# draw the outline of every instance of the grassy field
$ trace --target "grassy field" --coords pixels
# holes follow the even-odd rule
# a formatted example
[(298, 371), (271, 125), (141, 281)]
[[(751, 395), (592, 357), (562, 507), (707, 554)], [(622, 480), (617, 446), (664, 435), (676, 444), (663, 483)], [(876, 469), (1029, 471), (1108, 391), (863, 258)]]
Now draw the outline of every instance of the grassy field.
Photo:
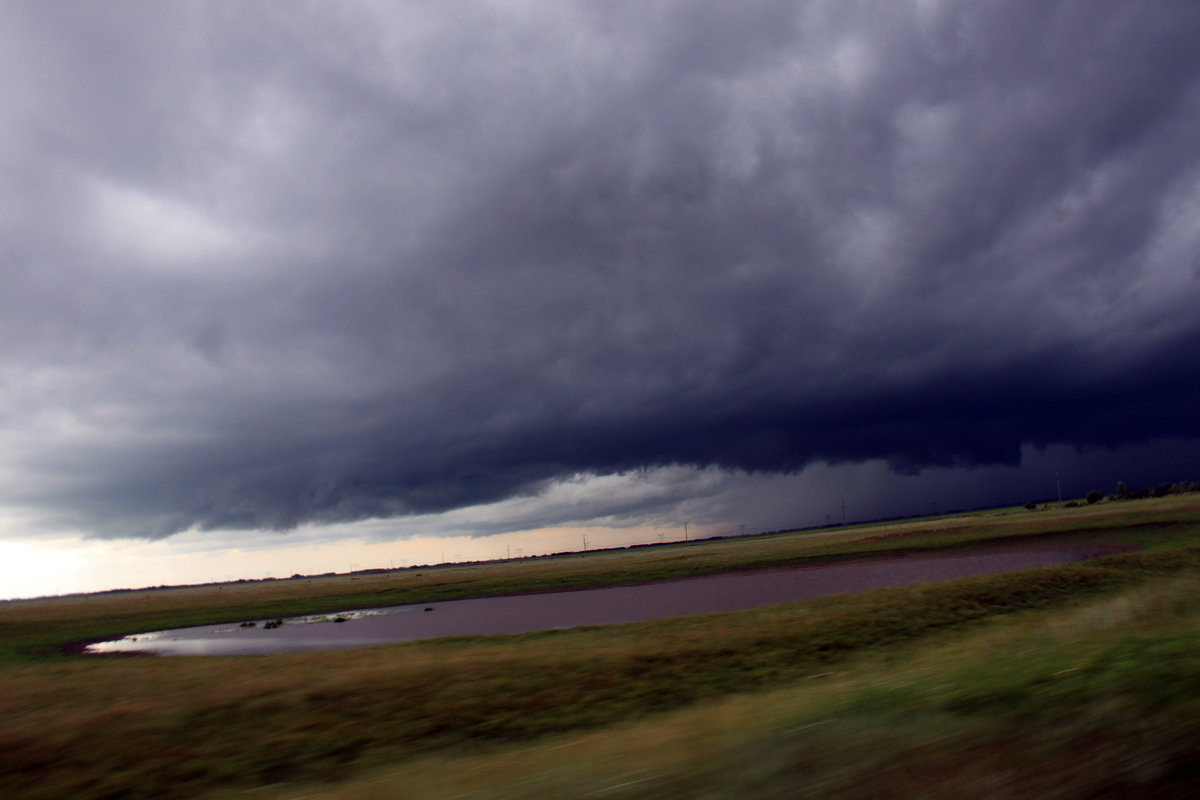
[(1200, 777), (1200, 668), (1196, 654), (1200, 614), (1200, 587), (1192, 576), (1133, 589), (1082, 607), (1001, 621), (964, 636), (894, 653), (861, 657), (776, 690), (745, 693), (581, 735), (549, 737), (480, 754), (421, 758), (397, 768), (380, 770), (340, 786), (281, 787), (261, 794), (268, 800), (377, 800), (424, 797), (527, 800), (554, 797), (644, 799), (887, 798), (1194, 798)]
[[(1197, 768), (1197, 577), (1200, 573), (1200, 501), (1187, 495), (1079, 508), (936, 519), (873, 527), (473, 566), (18, 602), (0, 605), (0, 797), (66, 798), (241, 796), (244, 791), (279, 797), (738, 797), (813, 796), (1081, 797), (1129, 786), (1168, 797)], [(251, 657), (174, 659), (61, 656), (61, 645), (72, 640), (196, 622), (645, 580), (931, 547), (971, 547), (1016, 536), (1040, 542), (1101, 541), (1137, 544), (1142, 550), (1097, 561), (724, 614), (505, 637), (463, 637), (340, 652)]]
[(511, 561), (400, 570), (383, 573), (224, 584), (0, 603), (0, 665), (55, 657), (66, 643), (171, 627), (441, 600), (645, 582), (748, 569), (940, 548), (985, 546), (1019, 537), (1042, 542), (1111, 541), (1158, 549), (1180, 543), (1200, 521), (1200, 501), (1195, 494), (1163, 499), (1031, 512), (1020, 509), (809, 532)]

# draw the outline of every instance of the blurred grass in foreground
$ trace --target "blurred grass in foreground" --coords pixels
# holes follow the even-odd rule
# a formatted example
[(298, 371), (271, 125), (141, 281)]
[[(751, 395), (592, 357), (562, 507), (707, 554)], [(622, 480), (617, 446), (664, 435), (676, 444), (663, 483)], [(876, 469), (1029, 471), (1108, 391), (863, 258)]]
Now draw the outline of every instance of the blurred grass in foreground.
[[(278, 783), (319, 787), (285, 795), (340, 797), (889, 797), (1060, 797), (1109, 795), (1108, 786), (1137, 786), (1144, 796), (1169, 796), (1200, 751), (1196, 730), (1196, 578), (1200, 573), (1200, 508), (1194, 499), (973, 519), (942, 531), (916, 525), (730, 543), (392, 576), (361, 590), (349, 581), (264, 583), (232, 597), (210, 588), (8, 604), (0, 616), (0, 648), (15, 661), (0, 668), (0, 797), (33, 799), (194, 798), (227, 789), (230, 797)], [(267, 603), (327, 603), (396, 589), (469, 591), (660, 570), (708, 569), (776, 556), (784, 559), (1004, 539), (1026, 535), (1061, 541), (1136, 541), (1152, 549), (1071, 565), (949, 581), (738, 612), (503, 637), (465, 637), (335, 652), (228, 658), (28, 658), (26, 648), (129, 623), (192, 614), (244, 614)]]
[(965, 637), (906, 652), (900, 658), (869, 657), (841, 665), (836, 672), (815, 674), (785, 689), (729, 698), (590, 734), (551, 738), (482, 755), (426, 759), (338, 787), (308, 787), (261, 794), (268, 799), (382, 800), (396, 798), (455, 798), (477, 800), (604, 797), (625, 800), (660, 798), (1040, 798), (1070, 800), (1088, 797), (1194, 798), (1200, 779), (1200, 583), (1193, 574), (1133, 589), (1075, 609), (1007, 620)]
[[(28, 798), (183, 798), (226, 786), (244, 789), (286, 781), (337, 783), (402, 760), (496, 746), (637, 719), (730, 695), (808, 681), (813, 674), (844, 671), (857, 659), (896, 657), (1008, 618), (1017, 626), (1037, 626), (1037, 615), (1200, 571), (1200, 547), (1113, 556), (1091, 562), (834, 597), (806, 603), (634, 624), (498, 637), (464, 637), (348, 651), (237, 658), (95, 658), (0, 669), (0, 796)], [(941, 720), (978, 720), (985, 728), (1009, 717), (1011, 686), (973, 694), (929, 717), (910, 713), (928, 702), (912, 689), (859, 695), (842, 738), (893, 727), (901, 745)], [(1080, 693), (1108, 681), (1117, 697), (1140, 672), (1140, 659), (1130, 673), (1092, 672)], [(1017, 648), (982, 648), (986, 669)], [(838, 682), (816, 678), (825, 693)], [(1012, 731), (1034, 730), (1018, 719)], [(1127, 650), (1126, 639), (1119, 639), (1113, 653)], [(1145, 714), (1166, 710), (1135, 706)]]

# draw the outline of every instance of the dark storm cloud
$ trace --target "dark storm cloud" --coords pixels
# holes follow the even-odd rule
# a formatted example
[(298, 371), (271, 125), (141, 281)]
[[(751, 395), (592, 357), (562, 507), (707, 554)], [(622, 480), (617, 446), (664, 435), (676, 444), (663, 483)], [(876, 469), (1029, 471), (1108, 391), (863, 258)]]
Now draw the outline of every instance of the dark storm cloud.
[(0, 497), (47, 520), (104, 535), (160, 536), (191, 527), (274, 527), (446, 510), (537, 492), (559, 479), (674, 464), (780, 473), (814, 463), (884, 459), (898, 470), (1017, 462), (1023, 444), (1113, 445), (1198, 433), (1200, 315), (1199, 10), (1193, 3), (1005, 2), (326, 4), (8, 4), (1, 29), (4, 291), (0, 299)]

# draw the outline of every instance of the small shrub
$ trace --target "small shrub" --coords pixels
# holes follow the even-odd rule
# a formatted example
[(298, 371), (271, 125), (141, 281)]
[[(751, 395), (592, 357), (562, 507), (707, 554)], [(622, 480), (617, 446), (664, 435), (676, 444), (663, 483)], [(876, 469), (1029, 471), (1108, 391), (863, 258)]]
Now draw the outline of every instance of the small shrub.
[(1086, 501), (1089, 505), (1093, 505), (1103, 499), (1103, 494), (1097, 490), (1091, 490), (1086, 497)]

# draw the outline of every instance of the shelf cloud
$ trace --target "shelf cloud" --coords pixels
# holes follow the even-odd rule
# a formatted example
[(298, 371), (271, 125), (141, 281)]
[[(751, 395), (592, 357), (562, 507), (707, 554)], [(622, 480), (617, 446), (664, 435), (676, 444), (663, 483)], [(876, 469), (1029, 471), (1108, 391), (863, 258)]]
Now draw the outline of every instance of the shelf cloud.
[[(6, 190), (0, 198), (0, 505), (95, 536), (156, 538), (191, 529), (271, 529), (443, 512), (544, 494), (580, 477), (656, 471), (689, 492), (674, 467), (774, 475), (814, 465), (882, 461), (898, 472), (1019, 464), (1023, 446), (1110, 447), (1199, 435), (1200, 381), (1200, 5), (1092, 0), (829, 2), (466, 2), (450, 4), (298, 3), (7, 3), (0, 10), (0, 173)], [(592, 514), (626, 513), (630, 501), (597, 495), (584, 504)], [(522, 525), (560, 521), (558, 501), (522, 514)], [(678, 495), (670, 488), (639, 493), (636, 509)]]

